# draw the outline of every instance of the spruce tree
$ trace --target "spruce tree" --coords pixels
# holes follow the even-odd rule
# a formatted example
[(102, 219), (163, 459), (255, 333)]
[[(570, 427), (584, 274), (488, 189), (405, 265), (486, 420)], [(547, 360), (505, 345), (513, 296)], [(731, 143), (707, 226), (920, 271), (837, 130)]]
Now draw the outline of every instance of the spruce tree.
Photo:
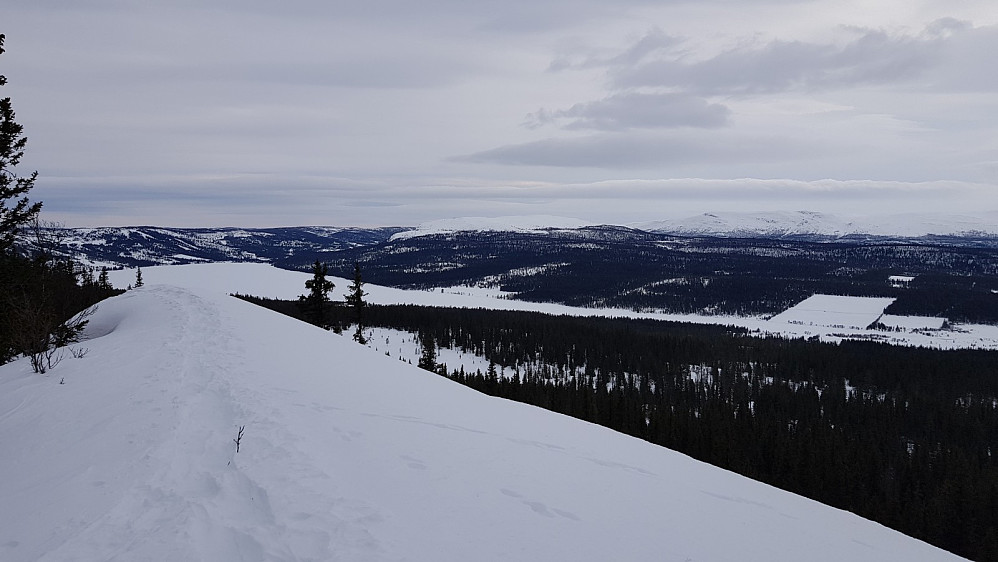
[(136, 271), (136, 276), (134, 286), (136, 288), (142, 287), (144, 284), (142, 276), (141, 268), (139, 267)]
[[(19, 229), (35, 220), (41, 208), (41, 202), (30, 203), (25, 195), (32, 187), (36, 177), (36, 172), (27, 177), (19, 177), (14, 170), (23, 155), (27, 140), (22, 134), (23, 127), (16, 122), (10, 97), (0, 98), (0, 364), (11, 360), (23, 351), (18, 342), (23, 328), (14, 317), (23, 311), (24, 299), (14, 297), (36, 285), (34, 278), (39, 270), (14, 252), (14, 243)], [(0, 33), (0, 55), (4, 52), (3, 44), (5, 36)], [(0, 74), (0, 88), (6, 84), (6, 77)]]
[(97, 288), (102, 291), (107, 291), (114, 290), (109, 280), (108, 270), (106, 266), (102, 266), (97, 281)]
[(345, 296), (346, 303), (353, 309), (356, 327), (353, 335), (353, 339), (362, 345), (367, 343), (363, 333), (363, 313), (366, 303), (363, 297), (367, 294), (362, 290), (363, 283), (359, 266), (355, 261), (354, 268), (354, 276), (352, 284), (349, 287), (349, 291)]
[(420, 342), (422, 349), (422, 353), (417, 366), (428, 371), (436, 371), (437, 365), (436, 345), (432, 334), (428, 331), (420, 332)]
[(328, 330), (330, 326), (329, 315), (327, 309), (330, 302), (328, 294), (335, 286), (333, 282), (326, 279), (328, 272), (328, 266), (317, 259), (313, 265), (313, 277), (305, 282), (305, 287), (309, 290), (308, 294), (299, 296), (299, 307), (307, 321)]
[[(33, 187), (38, 172), (33, 172), (27, 177), (18, 176), (13, 169), (20, 163), (28, 139), (22, 135), (22, 126), (15, 122), (15, 114), (9, 97), (5, 97), (0, 100), (0, 253), (7, 253), (12, 247), (19, 228), (29, 223), (36, 218), (42, 206), (41, 202), (30, 203), (25, 194)], [(3, 44), (5, 36), (0, 33), (0, 55), (4, 52)], [(0, 86), (6, 85), (6, 78), (0, 74)]]

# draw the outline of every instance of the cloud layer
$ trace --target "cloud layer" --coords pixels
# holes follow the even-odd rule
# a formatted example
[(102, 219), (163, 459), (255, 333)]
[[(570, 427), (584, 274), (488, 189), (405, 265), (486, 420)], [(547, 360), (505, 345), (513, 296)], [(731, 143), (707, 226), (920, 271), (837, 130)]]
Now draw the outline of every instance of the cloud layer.
[(0, 72), (30, 141), (23, 166), (41, 173), (36, 193), (50, 217), (71, 224), (406, 224), (459, 215), (570, 214), (593, 220), (653, 220), (673, 211), (677, 197), (690, 214), (731, 207), (890, 211), (890, 206), (998, 209), (998, 79), (989, 55), (998, 51), (998, 16), (989, 0), (909, 2), (891, 0), (862, 10), (828, 0), (578, 1), (383, 0), (361, 3), (232, 1), (149, 3), (45, 0), (5, 8), (6, 53), (0, 59)]

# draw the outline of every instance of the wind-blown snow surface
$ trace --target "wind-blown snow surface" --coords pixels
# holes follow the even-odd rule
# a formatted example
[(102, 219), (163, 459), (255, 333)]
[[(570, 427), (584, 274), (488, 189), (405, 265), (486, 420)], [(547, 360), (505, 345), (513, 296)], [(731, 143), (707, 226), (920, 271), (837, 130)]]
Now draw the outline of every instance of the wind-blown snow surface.
[[(639, 440), (537, 408), (488, 397), (337, 336), (211, 290), (149, 285), (103, 302), (87, 331), (85, 358), (68, 357), (46, 376), (32, 374), (24, 359), (0, 368), (0, 559), (5, 561), (54, 560), (402, 560), (425, 561), (510, 560), (949, 560), (957, 557), (863, 519), (709, 466)], [(245, 425), (238, 454), (233, 440)]]

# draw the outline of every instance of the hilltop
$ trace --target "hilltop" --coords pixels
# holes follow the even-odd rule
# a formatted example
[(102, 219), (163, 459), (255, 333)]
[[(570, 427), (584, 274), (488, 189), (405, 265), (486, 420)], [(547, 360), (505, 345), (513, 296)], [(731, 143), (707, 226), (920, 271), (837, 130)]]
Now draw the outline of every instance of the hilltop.
[(88, 329), (83, 358), (68, 357), (47, 376), (34, 375), (24, 360), (0, 367), (0, 440), (5, 446), (0, 469), (0, 558), (7, 560), (730, 560), (949, 560), (957, 557), (858, 517), (693, 460), (680, 454), (577, 420), (513, 402), (491, 398), (331, 334), (208, 289), (161, 285), (149, 274), (147, 286), (103, 302)]

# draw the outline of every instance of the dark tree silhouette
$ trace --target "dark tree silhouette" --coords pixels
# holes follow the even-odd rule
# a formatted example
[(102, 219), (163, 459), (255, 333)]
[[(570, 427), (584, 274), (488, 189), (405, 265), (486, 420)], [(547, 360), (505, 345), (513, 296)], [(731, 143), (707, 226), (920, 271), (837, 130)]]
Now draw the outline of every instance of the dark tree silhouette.
[(316, 260), (313, 266), (313, 277), (305, 282), (305, 287), (309, 290), (308, 294), (299, 296), (299, 306), (307, 321), (325, 329), (330, 329), (330, 315), (328, 309), (330, 304), (329, 293), (334, 287), (334, 283), (326, 278), (328, 271), (328, 266)]
[(363, 290), (363, 283), (359, 264), (355, 263), (353, 282), (349, 287), (349, 291), (345, 296), (346, 303), (352, 309), (354, 314), (355, 330), (352, 338), (359, 343), (366, 344), (366, 339), (363, 334), (363, 312), (366, 305), (364, 298), (366, 294)]
[(422, 349), (422, 353), (417, 365), (420, 368), (430, 371), (436, 371), (438, 366), (437, 362), (436, 345), (432, 332), (428, 331), (420, 332), (419, 338)]
[[(25, 195), (33, 186), (37, 175), (36, 171), (25, 177), (19, 176), (14, 170), (18, 165), (23, 155), (27, 140), (22, 133), (23, 127), (15, 121), (15, 116), (10, 97), (5, 97), (0, 100), (0, 252), (5, 253), (10, 251), (19, 228), (30, 223), (38, 214), (42, 206), (41, 202), (31, 203)], [(0, 55), (4, 52), (3, 44), (5, 36), (0, 33)], [(6, 78), (0, 74), (0, 86), (6, 85)]]

